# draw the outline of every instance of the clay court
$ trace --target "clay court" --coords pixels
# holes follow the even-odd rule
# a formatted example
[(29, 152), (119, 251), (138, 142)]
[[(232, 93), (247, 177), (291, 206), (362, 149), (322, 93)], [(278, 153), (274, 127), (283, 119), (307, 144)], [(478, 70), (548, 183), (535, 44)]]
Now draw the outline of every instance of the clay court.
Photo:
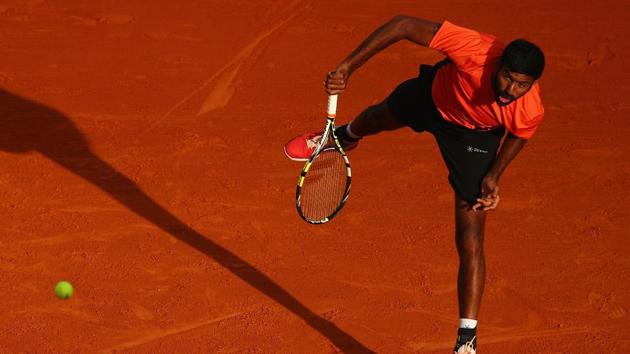
[[(454, 243), (453, 196), (437, 146), (429, 134), (419, 135), (407, 129), (371, 137), (349, 155), (354, 170), (351, 196), (342, 212), (331, 222), (317, 227), (301, 221), (295, 211), (295, 185), (302, 165), (284, 158), (283, 144), (298, 133), (323, 128), (326, 98), (321, 79), (377, 26), (398, 13), (450, 22), (496, 35), (506, 41), (524, 36), (544, 49), (548, 64), (541, 84), (546, 113), (542, 126), (501, 179), (502, 203), (488, 218), (486, 233), (487, 278), (478, 331), (480, 353), (622, 353), (630, 350), (627, 332), (630, 295), (630, 177), (630, 88), (630, 43), (626, 0), (582, 1), (316, 1), (228, 1), (0, 0), (0, 273), (0, 353), (273, 353), (451, 353), (458, 318), (456, 297), (457, 255)], [(399, 82), (417, 75), (418, 64), (440, 61), (440, 53), (402, 41), (379, 54), (354, 74), (346, 92), (339, 97), (338, 122), (347, 122), (366, 106), (381, 101)], [(67, 301), (57, 299), (52, 288), (62, 278), (73, 283), (76, 293)]]

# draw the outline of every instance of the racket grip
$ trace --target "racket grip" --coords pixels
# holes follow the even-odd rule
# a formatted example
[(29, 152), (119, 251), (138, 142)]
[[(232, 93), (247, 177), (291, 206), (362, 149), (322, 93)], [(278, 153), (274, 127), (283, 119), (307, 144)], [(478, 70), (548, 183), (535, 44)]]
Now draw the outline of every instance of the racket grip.
[(327, 116), (330, 118), (335, 118), (336, 114), (337, 106), (337, 100), (338, 96), (336, 95), (329, 95), (328, 97), (327, 112)]

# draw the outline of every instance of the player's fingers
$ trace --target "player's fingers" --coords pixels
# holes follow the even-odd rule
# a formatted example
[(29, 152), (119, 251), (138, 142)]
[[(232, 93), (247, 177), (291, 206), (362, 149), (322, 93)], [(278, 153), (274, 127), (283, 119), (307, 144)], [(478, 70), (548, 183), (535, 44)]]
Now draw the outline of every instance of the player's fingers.
[(333, 85), (339, 85), (344, 86), (346, 85), (346, 81), (341, 79), (329, 79), (324, 81), (324, 84), (328, 86)]
[(332, 89), (326, 88), (326, 91), (328, 95), (337, 95), (343, 92), (345, 90), (341, 89)]
[(329, 83), (344, 84), (345, 84), (346, 80), (346, 77), (342, 74), (335, 72), (331, 72), (326, 76), (325, 81)]
[(337, 94), (342, 92), (345, 90), (345, 86), (343, 85), (325, 85), (326, 92), (330, 95), (331, 95)]
[(331, 75), (329, 74), (326, 78), (326, 80), (343, 80), (345, 79), (343, 75), (337, 75), (333, 74)]
[(486, 207), (484, 207), (484, 210), (495, 210), (499, 203), (500, 199), (497, 195), (496, 199), (494, 199), (490, 205)]
[(486, 195), (484, 195), (480, 198), (482, 199), (491, 202), (493, 202), (498, 199), (498, 194), (490, 194)]
[(479, 210), (483, 205), (480, 203), (478, 202), (476, 203), (469, 208), (470, 210), (475, 211)]
[(324, 80), (324, 82), (331, 83), (342, 83), (346, 82), (346, 79), (343, 77), (326, 77)]
[(494, 204), (494, 208), (495, 208), (499, 205), (500, 199), (500, 198), (497, 194)]
[(478, 203), (483, 205), (484, 206), (488, 206), (492, 204), (492, 200), (485, 197), (481, 197), (483, 198), (477, 198), (477, 201)]
[(336, 83), (326, 82), (325, 85), (326, 87), (334, 89), (342, 89), (346, 87), (345, 83)]
[(333, 82), (327, 81), (329, 82), (325, 82), (325, 86), (327, 87), (338, 88), (342, 88), (346, 86), (345, 83), (346, 82)]
[(489, 200), (484, 198), (477, 198), (477, 203), (471, 207), (471, 210), (476, 211), (482, 210), (483, 211), (488, 210), (486, 209), (492, 205), (492, 201)]
[(326, 87), (335, 88), (345, 88), (346, 86), (345, 82), (326, 82), (325, 85)]
[(344, 75), (343, 74), (336, 71), (330, 71), (332, 72), (328, 72), (327, 77), (330, 78), (343, 78)]

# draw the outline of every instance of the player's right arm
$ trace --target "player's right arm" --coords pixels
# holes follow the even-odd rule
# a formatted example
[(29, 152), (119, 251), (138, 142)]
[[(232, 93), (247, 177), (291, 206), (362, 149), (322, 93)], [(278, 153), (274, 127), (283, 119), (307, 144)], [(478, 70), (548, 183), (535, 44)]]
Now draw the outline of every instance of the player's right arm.
[(440, 27), (440, 23), (408, 16), (398, 15), (382, 25), (372, 33), (344, 60), (337, 67), (333, 72), (328, 73), (325, 83), (326, 91), (331, 95), (340, 93), (345, 89), (348, 80), (352, 73), (377, 53), (397, 42), (404, 39), (411, 41), (420, 45), (428, 47), (433, 37)]

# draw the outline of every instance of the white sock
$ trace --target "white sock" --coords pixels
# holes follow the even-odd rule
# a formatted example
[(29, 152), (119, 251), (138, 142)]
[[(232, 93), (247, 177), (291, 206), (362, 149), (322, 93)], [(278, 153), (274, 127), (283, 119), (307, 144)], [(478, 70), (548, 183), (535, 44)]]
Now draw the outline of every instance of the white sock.
[(460, 328), (468, 328), (472, 329), (476, 328), (477, 324), (478, 321), (473, 319), (464, 318), (460, 318)]
[(349, 137), (355, 139), (359, 139), (363, 137), (356, 134), (352, 132), (351, 128), (351, 124), (353, 123), (350, 123), (346, 125), (346, 132)]

